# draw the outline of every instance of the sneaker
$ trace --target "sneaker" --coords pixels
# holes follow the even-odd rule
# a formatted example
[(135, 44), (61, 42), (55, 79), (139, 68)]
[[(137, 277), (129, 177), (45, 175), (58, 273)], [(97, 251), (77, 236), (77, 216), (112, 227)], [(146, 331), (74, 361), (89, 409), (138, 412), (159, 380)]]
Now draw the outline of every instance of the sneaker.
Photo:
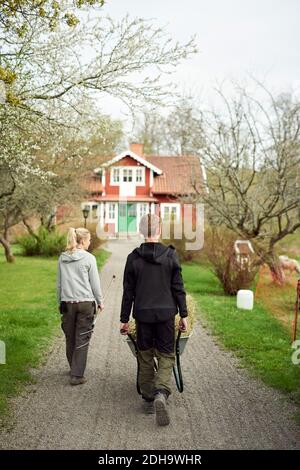
[(71, 385), (75, 385), (84, 384), (86, 381), (85, 377), (79, 377), (71, 376), (70, 383)]
[(162, 393), (158, 393), (155, 397), (154, 401), (154, 405), (156, 416), (156, 420), (158, 425), (161, 426), (165, 426), (169, 424), (170, 422), (169, 414), (167, 408), (166, 396)]
[(143, 400), (143, 409), (146, 415), (154, 414), (155, 412), (154, 405), (154, 401), (149, 401)]

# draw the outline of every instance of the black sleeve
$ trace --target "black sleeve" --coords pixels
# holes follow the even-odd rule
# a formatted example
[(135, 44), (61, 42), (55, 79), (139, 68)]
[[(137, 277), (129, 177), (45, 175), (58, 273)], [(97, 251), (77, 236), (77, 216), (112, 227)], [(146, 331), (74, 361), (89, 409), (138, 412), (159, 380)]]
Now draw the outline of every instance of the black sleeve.
[(134, 271), (130, 254), (127, 259), (124, 271), (123, 282), (123, 295), (122, 299), (121, 310), (120, 321), (123, 323), (128, 323), (130, 315), (133, 301), (134, 300), (136, 283)]
[(176, 300), (177, 305), (179, 309), (179, 313), (182, 318), (188, 316), (188, 312), (186, 302), (186, 294), (182, 277), (181, 270), (180, 262), (176, 251), (174, 250), (172, 259), (173, 263), (172, 275), (171, 286), (172, 292)]

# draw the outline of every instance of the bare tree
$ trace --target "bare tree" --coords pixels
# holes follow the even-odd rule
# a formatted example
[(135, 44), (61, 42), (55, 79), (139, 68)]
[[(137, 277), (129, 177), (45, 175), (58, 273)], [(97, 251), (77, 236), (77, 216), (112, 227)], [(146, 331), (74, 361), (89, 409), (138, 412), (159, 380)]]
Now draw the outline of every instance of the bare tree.
[(143, 118), (137, 123), (134, 138), (137, 141), (144, 144), (144, 148), (145, 154), (164, 154), (177, 156), (197, 154), (202, 145), (203, 136), (202, 135), (203, 130), (201, 113), (191, 97), (181, 97), (177, 102), (175, 106), (169, 108), (167, 115), (162, 115), (158, 109), (144, 113)]
[(209, 193), (201, 190), (201, 198), (207, 205), (207, 214), (212, 224), (224, 225), (242, 237), (251, 240), (261, 263), (267, 263), (276, 282), (283, 284), (283, 279), (275, 249), (277, 243), (300, 227), (300, 103), (290, 95), (281, 95), (276, 98), (260, 84), (259, 90), (264, 92), (264, 99), (255, 98), (244, 90), (240, 90), (237, 98), (229, 99), (219, 90), (225, 112), (213, 112), (205, 115), (205, 144), (200, 153), (201, 158), (206, 167), (208, 178)]

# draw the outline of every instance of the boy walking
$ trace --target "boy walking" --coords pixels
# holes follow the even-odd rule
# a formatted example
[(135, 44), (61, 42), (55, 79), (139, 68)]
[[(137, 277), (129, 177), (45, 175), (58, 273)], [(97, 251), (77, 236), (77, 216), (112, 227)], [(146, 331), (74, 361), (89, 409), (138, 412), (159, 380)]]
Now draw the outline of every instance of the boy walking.
[[(133, 313), (136, 323), (139, 369), (139, 384), (147, 413), (156, 413), (156, 419), (159, 426), (168, 425), (170, 421), (167, 406), (167, 399), (171, 393), (170, 381), (175, 360), (175, 317), (179, 309), (180, 318), (180, 328), (184, 331), (187, 327), (187, 316), (186, 295), (181, 274), (181, 268), (176, 250), (172, 245), (166, 246), (158, 241), (162, 231), (159, 217), (153, 213), (142, 216), (140, 223), (140, 232), (145, 236), (145, 243), (128, 255), (123, 277), (123, 294), (120, 319), (121, 323), (120, 328), (122, 334), (128, 334), (128, 322), (133, 304)], [(155, 373), (154, 364), (154, 356), (158, 362), (158, 369)]]

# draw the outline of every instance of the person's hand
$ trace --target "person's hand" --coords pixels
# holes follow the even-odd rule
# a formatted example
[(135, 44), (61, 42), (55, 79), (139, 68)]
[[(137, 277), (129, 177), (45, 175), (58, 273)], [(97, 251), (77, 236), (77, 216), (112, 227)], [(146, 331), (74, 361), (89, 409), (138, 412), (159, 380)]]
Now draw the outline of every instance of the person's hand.
[(123, 335), (127, 335), (128, 333), (129, 328), (129, 324), (127, 323), (121, 323), (120, 326), (120, 333)]
[(102, 303), (98, 305), (98, 308), (101, 312), (104, 308), (104, 304)]
[(187, 318), (180, 318), (179, 323), (179, 328), (181, 332), (183, 332), (187, 330), (188, 324)]

